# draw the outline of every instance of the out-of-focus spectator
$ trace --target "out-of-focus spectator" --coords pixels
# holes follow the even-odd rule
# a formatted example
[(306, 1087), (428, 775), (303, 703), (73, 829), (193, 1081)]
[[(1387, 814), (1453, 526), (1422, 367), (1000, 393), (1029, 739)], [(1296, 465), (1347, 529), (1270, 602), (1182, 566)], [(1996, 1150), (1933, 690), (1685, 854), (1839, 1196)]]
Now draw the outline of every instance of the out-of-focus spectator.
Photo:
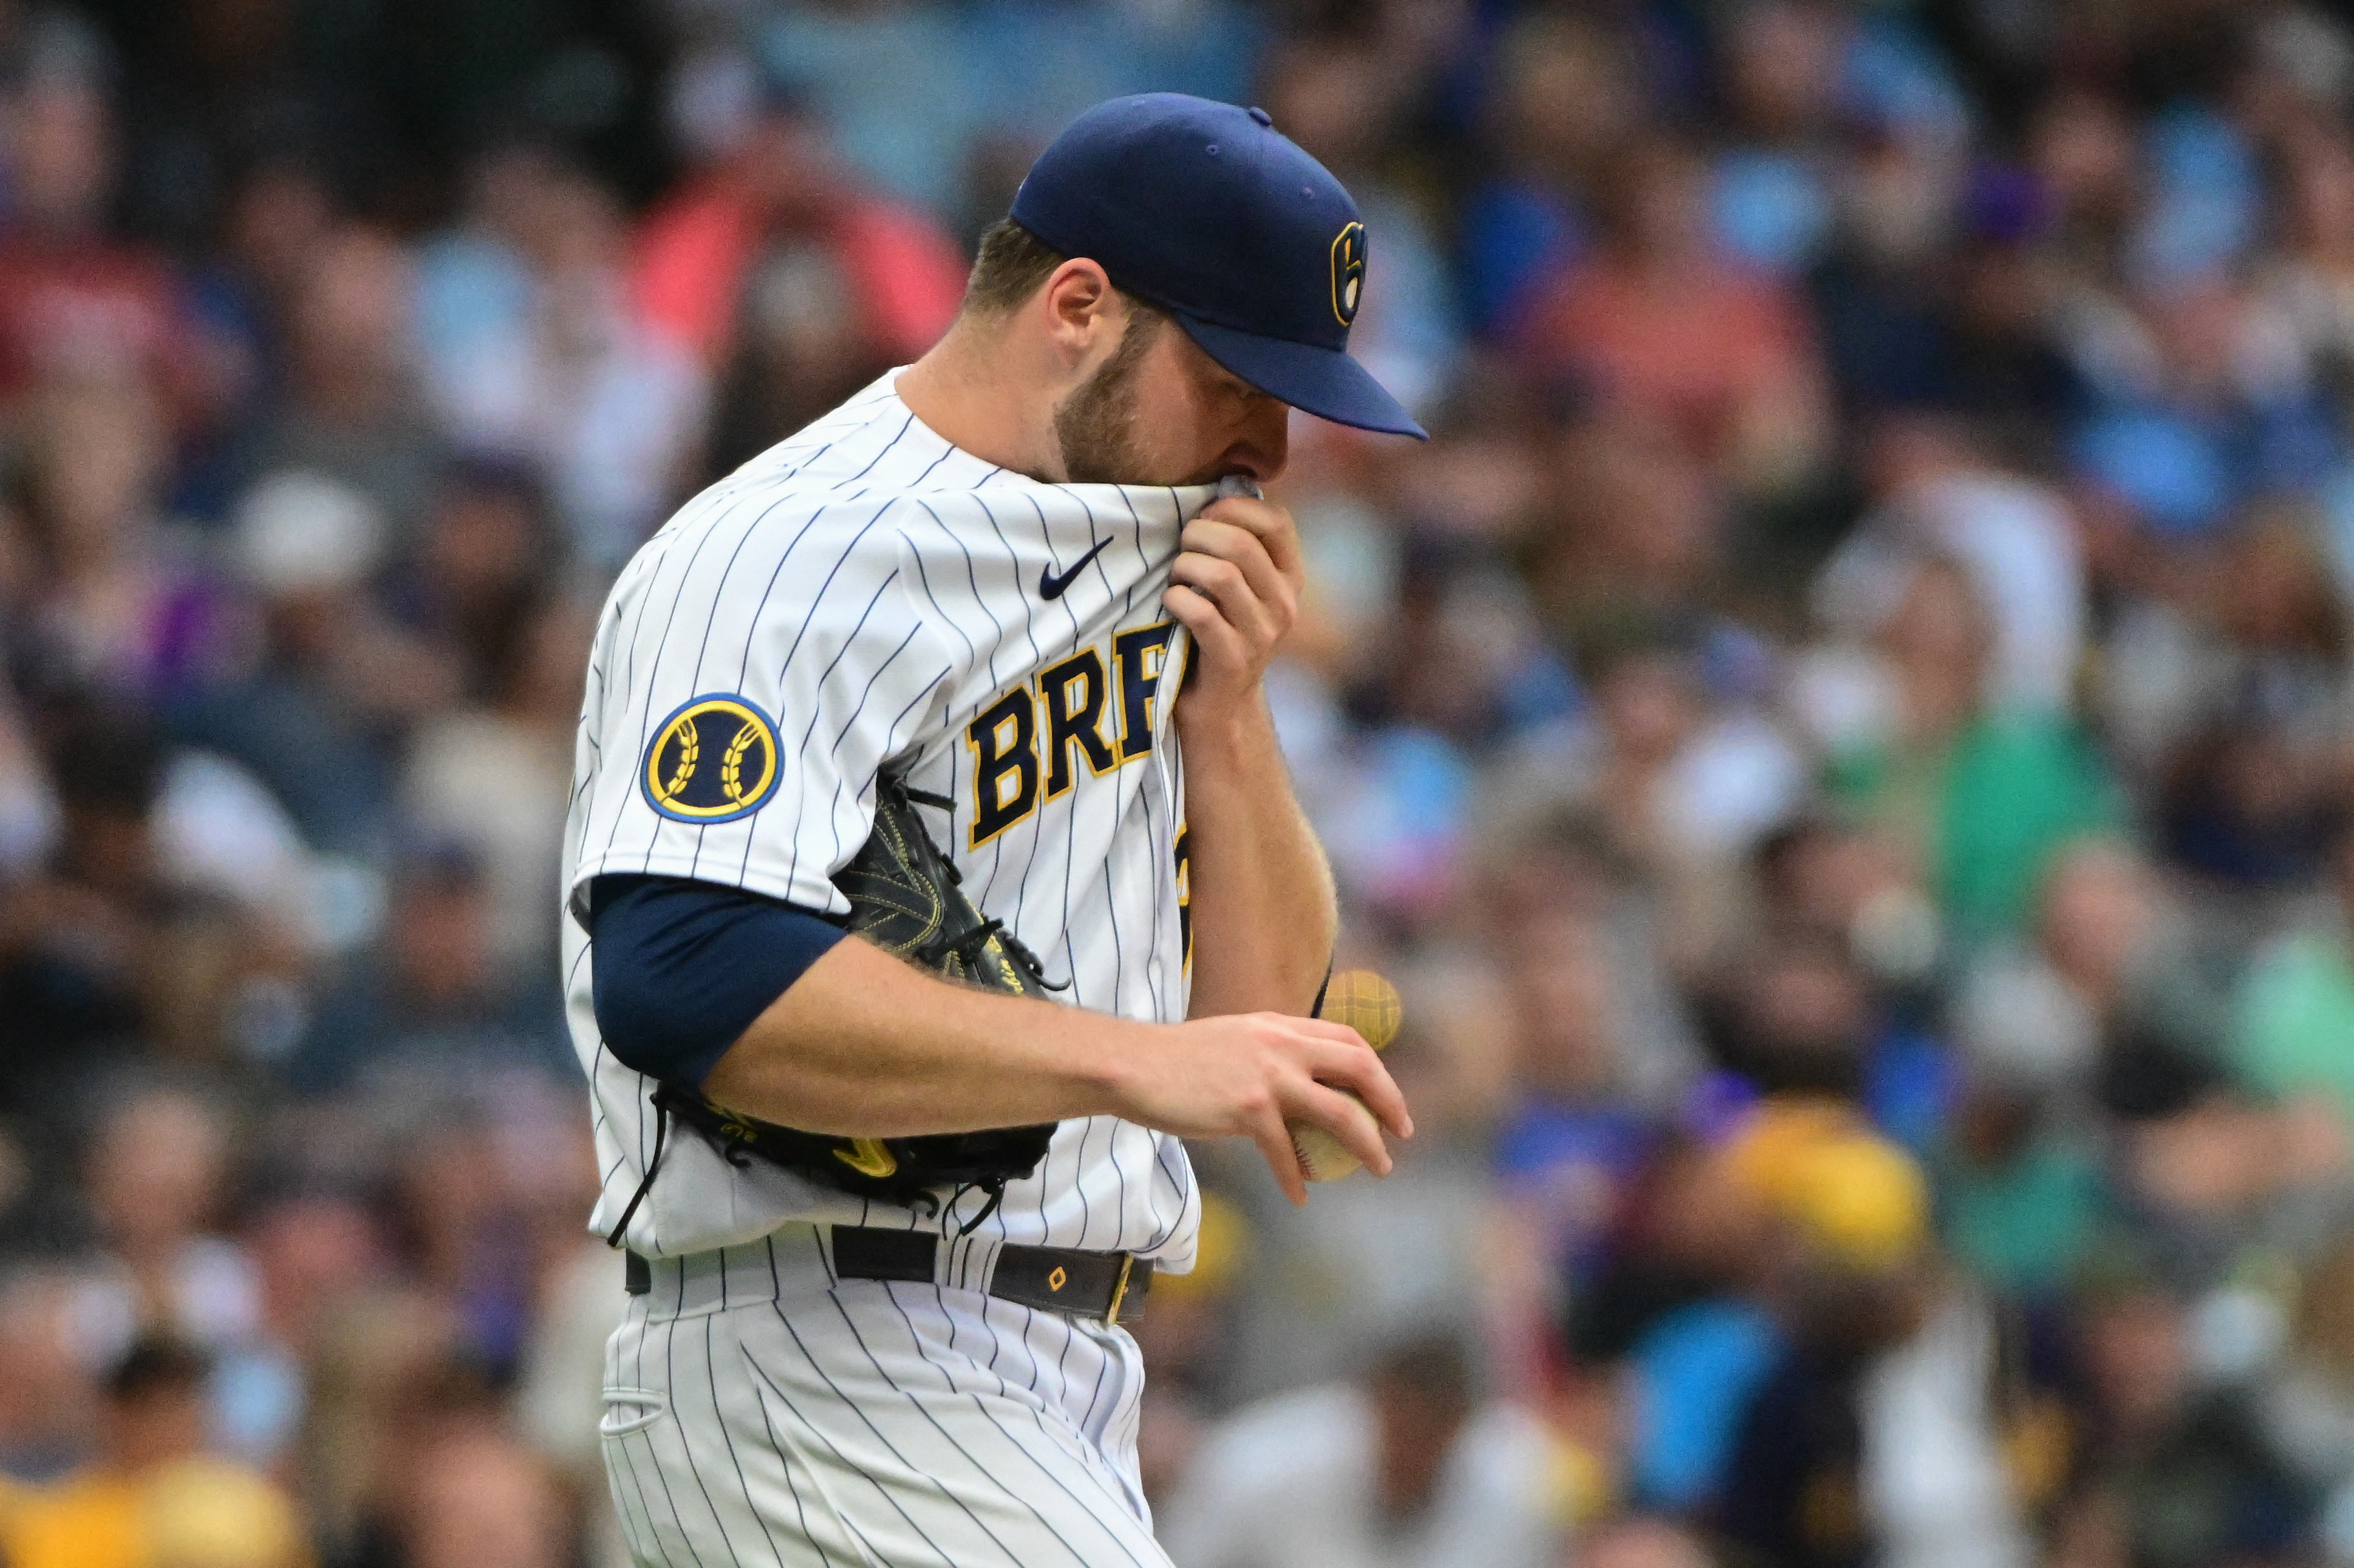
[(943, 331), (962, 299), (963, 266), (952, 244), (922, 215), (866, 192), (843, 169), (811, 104), (793, 92), (772, 93), (737, 145), (650, 217), (639, 237), (634, 291), (638, 308), (659, 334), (721, 376), (709, 467), (723, 472), (822, 412), (883, 368), (912, 360)]
[(2317, 1499), (2269, 1445), (2239, 1390), (2201, 1387), (2197, 1378), (2183, 1307), (2161, 1287), (2128, 1277), (2105, 1283), (2086, 1305), (2082, 1351), (2091, 1398), (2093, 1458), (2067, 1509), (2075, 1527), (2109, 1535), (2109, 1551), (2135, 1563), (2169, 1568), (2225, 1559), (2262, 1561), (2281, 1556), (2308, 1526)]
[(164, 1333), (214, 1352), (251, 1334), (259, 1311), (257, 1283), (249, 1258), (216, 1231), (231, 1134), (219, 1109), (186, 1092), (160, 1086), (138, 1090), (114, 1107), (95, 1130), (85, 1156), (84, 1183), (110, 1267), (91, 1298), (92, 1327), (101, 1332), (108, 1318), (125, 1337), (138, 1328)]
[[(2262, 1380), (2255, 1397), (2265, 1440), (2306, 1485), (2326, 1493), (2326, 1511), (2334, 1519), (2346, 1505), (2354, 1478), (2354, 1245), (2341, 1235), (2305, 1276), (2293, 1307), (2284, 1357)], [(2329, 1534), (2334, 1546), (2338, 1529), (2332, 1524)]]
[(578, 603), (556, 599), (526, 610), (518, 623), (502, 628), (510, 638), (487, 702), (428, 722), (417, 737), (401, 789), (408, 820), (418, 831), (468, 846), (482, 863), (492, 907), (493, 963), (519, 967), (545, 961), (554, 944), (556, 913), (546, 893), (557, 878), (581, 685), (580, 652), (588, 640), (592, 617)]
[(313, 1374), (298, 1457), (301, 1491), (325, 1561), (365, 1561), (367, 1553), (389, 1554), (398, 1549), (386, 1539), (397, 1526), (407, 1467), (419, 1444), (449, 1425), (474, 1419), (481, 1403), (480, 1379), (455, 1361), (453, 1315), (428, 1295), (393, 1284), (355, 1294), (323, 1320), (310, 1364)]
[(1771, 281), (1744, 273), (1713, 253), (1700, 167), (1691, 152), (1671, 143), (1652, 141), (1617, 155), (1605, 172), (1603, 232), (1596, 257), (1564, 274), (1532, 303), (1518, 341), (1530, 364), (1551, 375), (1576, 378), (1596, 399), (1663, 423), (1747, 491), (1771, 491), (1798, 482), (1823, 454), (1828, 435), (1823, 381), (1809, 325), (1796, 301)]
[(367, 591), (370, 577), (391, 548), (391, 519), (367, 491), (313, 469), (270, 474), (239, 501), (228, 546), (259, 620), (241, 665), (174, 705), (175, 727), (196, 743), (217, 749), (249, 768), (286, 806), (310, 843), (340, 853), (370, 850), (385, 833), (387, 753), (406, 722), (452, 699), (461, 678), (450, 652), (426, 645), (376, 609)]
[(544, 1468), (513, 1439), (488, 1433), (460, 1433), (436, 1440), (419, 1456), (408, 1481), (398, 1531), (404, 1568), (469, 1568), (488, 1560), (526, 1568), (561, 1568), (571, 1556), (560, 1495)]
[(1708, 582), (1727, 558), (1727, 502), (1709, 465), (1683, 448), (1661, 427), (1629, 418), (1595, 420), (1565, 430), (1555, 450), (1549, 504), (1554, 517), (1530, 542), (1530, 576), (1538, 603), (1553, 626), (1575, 643), (1647, 614), (1664, 623), (1694, 613), (1705, 601)]
[(1663, 1517), (1637, 1516), (1615, 1521), (1577, 1542), (1564, 1561), (1594, 1568), (1712, 1568), (1713, 1558), (1698, 1536)]
[(571, 1215), (567, 1212), (550, 1216), (567, 1231), (567, 1258), (549, 1276), (538, 1304), (536, 1331), (530, 1338), (517, 1380), (514, 1411), (515, 1431), (545, 1462), (562, 1493), (564, 1516), (580, 1520), (592, 1563), (620, 1564), (628, 1561), (619, 1515), (608, 1506), (609, 1489), (599, 1427), (604, 1413), (601, 1393), (612, 1296), (622, 1281), (622, 1264), (599, 1238), (572, 1235)]
[(1479, 1398), (1460, 1344), (1443, 1337), (1393, 1345), (1353, 1383), (1300, 1391), (1245, 1410), (1208, 1436), (1188, 1478), (1165, 1510), (1160, 1528), (1172, 1560), (1183, 1568), (1247, 1568), (1251, 1565), (1389, 1564), (1548, 1564), (1565, 1516), (1552, 1439), (1527, 1413)]
[(214, 1396), (222, 1425), (247, 1458), (283, 1470), (302, 1436), (308, 1402), (318, 1393), (313, 1377), (327, 1329), (348, 1302), (379, 1285), (391, 1264), (378, 1222), (356, 1200), (330, 1189), (297, 1186), (267, 1193), (254, 1202), (239, 1234), (259, 1281), (259, 1318), (253, 1336), (217, 1378)]
[(135, 1036), (149, 1006), (171, 1000), (146, 995), (144, 983), (164, 938), (166, 897), (156, 859), (153, 815), (162, 779), (162, 749), (143, 719), (120, 710), (89, 709), (66, 720), (51, 738), (52, 786), (63, 821), (49, 864), (13, 893), (0, 924), (0, 1009), (11, 1019), (11, 1042), (20, 1052), (8, 1088), (20, 1102), (58, 1087), (56, 1076)]
[(376, 583), (374, 599), (411, 640), (450, 663), (441, 677), (456, 688), (435, 690), (429, 707), (445, 707), (453, 697), (478, 703), (494, 699), (541, 611), (561, 590), (571, 557), (540, 471), (526, 463), (504, 458), (476, 457), (454, 461), (440, 473), (414, 546)]
[(2083, 654), (2086, 604), (2078, 546), (2071, 518), (2056, 498), (2040, 487), (1999, 471), (1952, 420), (1914, 418), (1891, 421), (1874, 434), (1870, 471), (1881, 501), (1827, 567), (1815, 590), (1818, 613), (1829, 627), (1856, 637), (1884, 621), (1922, 552), (1944, 556), (1965, 567), (1988, 616), (1993, 639), (1985, 675), (1987, 705), (1998, 711), (2053, 712), (2071, 708)]
[(1711, 202), (1716, 228), (1732, 252), (1755, 267), (1784, 274), (1800, 271), (1825, 243), (1833, 213), (1828, 161), (1836, 145), (1828, 133), (1840, 109), (1838, 78), (1845, 19), (1829, 7), (1773, 3), (1755, 7), (1727, 28), (1720, 45), (1723, 87), (1738, 142), (1716, 157), (1711, 174)]
[(461, 844), (424, 842), (410, 853), (394, 880), (377, 947), (355, 954), (342, 982), (324, 996), (307, 1035), (282, 1065), (290, 1085), (313, 1094), (362, 1086), (375, 1079), (417, 1090), (447, 1075), (471, 1075), (519, 1067), (570, 1076), (575, 1072), (555, 998), (499, 965), (491, 892), (482, 863)]
[(108, 1374), (98, 1457), (89, 1468), (47, 1490), (27, 1496), (0, 1512), (0, 1547), (14, 1568), (145, 1568), (151, 1564), (217, 1565), (220, 1568), (306, 1568), (313, 1560), (292, 1500), (262, 1476), (205, 1453), (202, 1393), (206, 1371), (203, 1356), (174, 1340), (150, 1337), (130, 1346)]
[(2112, 821), (2117, 806), (2099, 760), (2062, 714), (2001, 714), (1987, 706), (1986, 678), (1993, 632), (1969, 572), (1948, 558), (1920, 557), (1877, 626), (1883, 710), (1832, 743), (1834, 793), (1927, 874), (1957, 937), (1967, 943), (2017, 929), (2027, 914), (2048, 857), (2062, 842)]
[(546, 472), (574, 551), (603, 573), (614, 572), (686, 480), (685, 460), (702, 413), (703, 375), (686, 348), (652, 332), (630, 307), (622, 216), (611, 196), (587, 172), (527, 148), (494, 154), (478, 175), (469, 227), (435, 243), (420, 270), (419, 336), (426, 351), (426, 380), (446, 428), (465, 432), (469, 445), (512, 453)]
[(1807, 763), (1776, 725), (1743, 699), (1744, 640), (1736, 630), (1715, 638), (1672, 621), (1638, 622), (1604, 630), (1585, 650), (1584, 670), (1592, 693), (1591, 723), (1559, 759), (1564, 791), (1596, 815), (1612, 848), (1649, 884), (1676, 901), (1686, 922), (1673, 935), (1687, 938), (1689, 923), (1704, 919), (1708, 900), (1742, 853), (1796, 808), (1807, 785)]
[(2063, 848), (2051, 863), (2037, 901), (2037, 945), (2030, 951), (1999, 947), (1982, 956), (1956, 989), (1956, 1024), (1976, 1067), (2057, 1106), (2098, 1092), (2115, 1107), (2153, 1102), (2159, 1083), (2177, 1084), (2210, 1076), (2221, 1066), (2225, 1015), (2221, 990), (2152, 869), (2126, 846), (2090, 839)]
[(414, 527), (440, 461), (444, 439), (425, 408), (414, 340), (415, 261), (389, 235), (347, 224), (323, 239), (288, 307), (283, 383), (253, 430), (247, 463), (253, 473), (312, 471), (353, 488), (383, 512), (396, 537)]
[(2354, 1052), (2346, 1047), (2354, 1037), (2354, 832), (2341, 832), (2330, 861), (2332, 903), (2315, 918), (2274, 939), (2249, 965), (2239, 1000), (2233, 1065), (2243, 1082), (2259, 1093), (2284, 1097), (2309, 1096), (2323, 1099), (2354, 1129)]
[(123, 373), (51, 375), (27, 390), (19, 431), (24, 474), (21, 531), (25, 579), (16, 611), (33, 688), (149, 702), (208, 675), (226, 655), (226, 608), (194, 560), (167, 535), (160, 512), (170, 440), (150, 384), (132, 366)]
[(2323, 870), (2327, 842), (2342, 812), (2346, 779), (2349, 625), (2345, 604), (2304, 518), (2284, 509), (2265, 509), (2242, 520), (2217, 552), (2191, 635), (2171, 651), (2161, 640), (2144, 646), (2157, 668), (2144, 674), (2145, 690), (2163, 691), (2168, 673), (2173, 676), (2170, 746), (2158, 755), (2158, 832), (2168, 858), (2224, 888), (2243, 893), (2306, 885)]
[(54, 1266), (19, 1265), (0, 1287), (0, 1491), (19, 1484), (52, 1481), (78, 1468), (95, 1442), (96, 1376), (101, 1349), (80, 1332), (77, 1312), (80, 1281), (70, 1270)]
[(1601, 177), (1607, 160), (1638, 129), (1649, 106), (1639, 47), (1596, 16), (1538, 11), (1516, 18), (1497, 43), (1497, 66), (1490, 88), (1488, 143), (1500, 166), (1472, 193), (1460, 217), (1466, 289), (1474, 322), (1484, 332), (1509, 332), (1522, 319), (1545, 285), (1582, 253), (1589, 219), (1583, 197)]
[(164, 261), (111, 230), (119, 132), (96, 58), (76, 58), (72, 48), (36, 48), (9, 95), (9, 111), (0, 125), (0, 164), (6, 168), (5, 193), (0, 193), (0, 404), (12, 400), (34, 379), (51, 375), (122, 378), (154, 376), (175, 395), (196, 393), (187, 328), (175, 281)]
[(1895, 1148), (1861, 1129), (1833, 1102), (1786, 1099), (1766, 1105), (1726, 1152), (1734, 1180), (1772, 1230), (1762, 1279), (1781, 1333), (1781, 1351), (1756, 1383), (1723, 1467), (1714, 1514), (1725, 1534), (1765, 1562), (1795, 1564), (1881, 1561), (2006, 1565), (2026, 1561), (2018, 1502), (2001, 1457), (2006, 1436), (1992, 1403), (1997, 1360), (1993, 1326), (1982, 1299), (1936, 1269), (1930, 1254), (1926, 1185), (1918, 1169)]

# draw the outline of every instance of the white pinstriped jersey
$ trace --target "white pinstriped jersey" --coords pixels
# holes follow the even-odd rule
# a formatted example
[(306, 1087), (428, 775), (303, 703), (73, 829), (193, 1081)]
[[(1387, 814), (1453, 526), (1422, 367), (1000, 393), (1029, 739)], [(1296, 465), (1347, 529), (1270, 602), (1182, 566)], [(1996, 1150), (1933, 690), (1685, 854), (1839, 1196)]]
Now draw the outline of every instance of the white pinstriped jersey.
[[(848, 906), (830, 880), (869, 834), (878, 769), (904, 766), (912, 785), (955, 800), (953, 820), (928, 810), (927, 825), (961, 868), (968, 894), (1036, 951), (1066, 1003), (1150, 1022), (1182, 1019), (1188, 992), (1182, 770), (1170, 715), (1187, 642), (1160, 603), (1183, 525), (1219, 489), (1044, 484), (955, 449), (916, 419), (893, 389), (897, 372), (695, 498), (639, 551), (611, 590), (595, 640), (578, 743), (564, 885), (577, 917), (590, 878), (609, 873), (696, 877), (838, 913)], [(1179, 1140), (1109, 1117), (1064, 1122), (1044, 1160), (949, 1258), (942, 1284), (979, 1283), (1004, 1242), (1138, 1252), (1176, 1269), (1190, 1266), (1199, 1203)], [(735, 1170), (693, 1132), (673, 1127), (656, 1179), (628, 1231), (629, 1245), (648, 1255), (674, 1255), (749, 1242), (792, 1220), (938, 1228), (900, 1206), (850, 1198), (758, 1161)], [(569, 1027), (593, 1086), (602, 1194), (591, 1224), (616, 1224), (653, 1153), (652, 1084), (605, 1049), (592, 1011), (593, 942), (578, 918), (565, 921)]]

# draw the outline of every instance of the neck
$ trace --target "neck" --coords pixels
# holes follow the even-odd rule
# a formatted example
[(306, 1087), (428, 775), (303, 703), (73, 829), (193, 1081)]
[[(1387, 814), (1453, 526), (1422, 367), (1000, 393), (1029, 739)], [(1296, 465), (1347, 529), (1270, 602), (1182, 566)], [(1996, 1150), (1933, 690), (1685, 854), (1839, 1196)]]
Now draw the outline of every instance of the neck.
[(1055, 426), (1055, 390), (1046, 367), (1029, 365), (1001, 323), (964, 317), (896, 382), (896, 391), (918, 420), (957, 448), (1000, 467), (1046, 482), (1063, 482), (1067, 477)]

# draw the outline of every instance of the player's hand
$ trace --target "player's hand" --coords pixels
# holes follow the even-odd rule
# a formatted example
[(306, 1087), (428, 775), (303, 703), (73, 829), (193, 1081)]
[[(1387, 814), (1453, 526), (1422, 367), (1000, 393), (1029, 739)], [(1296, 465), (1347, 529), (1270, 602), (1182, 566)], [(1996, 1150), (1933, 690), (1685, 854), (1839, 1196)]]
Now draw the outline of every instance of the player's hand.
[(1412, 1121), (1402, 1095), (1374, 1051), (1352, 1028), (1320, 1020), (1265, 1012), (1194, 1020), (1153, 1031), (1153, 1048), (1130, 1054), (1119, 1088), (1123, 1117), (1184, 1137), (1243, 1136), (1256, 1142), (1291, 1202), (1306, 1202), (1306, 1181), (1286, 1122), (1307, 1121), (1326, 1128), (1377, 1175), (1387, 1175), (1393, 1163), (1384, 1142), (1340, 1090), (1352, 1090), (1392, 1137), (1411, 1137)]
[(1267, 665), (1295, 621), (1305, 576), (1296, 527), (1288, 511), (1262, 500), (1230, 495), (1214, 503), (1186, 525), (1163, 605), (1188, 630), (1197, 644), (1193, 673), (1178, 700), (1180, 708), (1229, 709), (1236, 703), (1255, 699)]

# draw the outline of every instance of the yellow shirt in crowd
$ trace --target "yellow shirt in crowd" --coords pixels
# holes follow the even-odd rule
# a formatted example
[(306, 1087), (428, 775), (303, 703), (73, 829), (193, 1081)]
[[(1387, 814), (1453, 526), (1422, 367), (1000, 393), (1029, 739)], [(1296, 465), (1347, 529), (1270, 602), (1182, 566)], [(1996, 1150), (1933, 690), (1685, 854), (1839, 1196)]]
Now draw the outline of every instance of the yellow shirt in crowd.
[(7, 1485), (0, 1493), (0, 1563), (6, 1568), (309, 1568), (312, 1560), (292, 1506), (280, 1490), (250, 1470), (216, 1459), (197, 1457), (175, 1461), (139, 1477), (90, 1471), (43, 1489)]

